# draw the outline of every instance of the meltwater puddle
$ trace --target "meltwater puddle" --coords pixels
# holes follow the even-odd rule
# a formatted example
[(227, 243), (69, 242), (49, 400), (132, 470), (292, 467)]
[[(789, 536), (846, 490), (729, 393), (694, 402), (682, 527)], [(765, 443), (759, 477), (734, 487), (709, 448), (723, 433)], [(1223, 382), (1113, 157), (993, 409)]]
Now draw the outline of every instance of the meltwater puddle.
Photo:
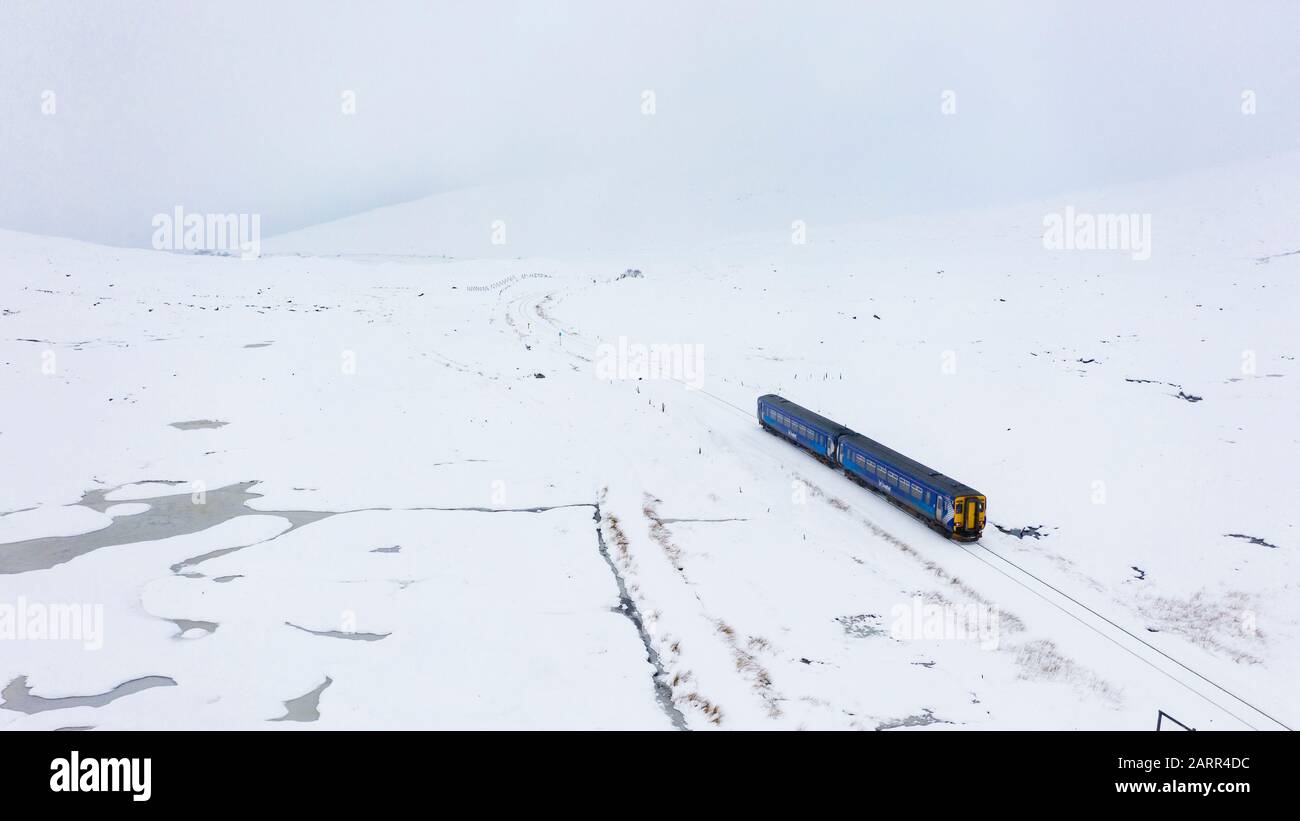
[[(340, 511), (260, 510), (247, 506), (249, 501), (263, 496), (250, 490), (258, 481), (246, 481), (207, 491), (199, 504), (189, 492), (130, 500), (146, 510), (114, 519), (107, 527), (86, 534), (37, 538), (0, 545), (0, 575), (48, 569), (101, 548), (153, 541), (199, 532), (241, 516), (273, 516), (288, 520), (289, 528), (273, 536), (245, 544), (222, 548), (183, 560), (169, 567), (172, 572), (187, 577), (204, 577), (191, 569), (208, 560), (276, 539), (289, 532), (324, 519), (350, 513), (384, 511), (418, 511), (540, 514), (566, 508), (592, 508), (599, 552), (612, 571), (620, 600), (616, 611), (628, 618), (637, 632), (650, 663), (656, 700), (674, 728), (687, 729), (684, 717), (674, 704), (664, 669), (638, 611), (603, 541), (600, 505), (587, 502), (512, 508), (465, 506), (374, 507)], [(173, 679), (156, 675), (126, 682), (103, 694), (49, 699), (31, 695), (25, 675), (12, 681), (1, 694), (0, 708), (30, 713), (81, 706), (99, 706), (151, 687), (177, 685)], [(318, 703), (322, 692), (334, 682), (328, 676), (316, 689), (285, 702), (286, 714), (270, 721), (312, 722), (319, 719)], [(318, 630), (285, 621), (289, 627), (322, 638), (376, 643), (390, 636), (386, 633), (351, 633), (333, 630)], [(172, 617), (177, 639), (212, 635), (220, 626), (214, 622)], [(88, 490), (75, 505), (102, 512), (121, 504), (106, 497), (123, 486)], [(400, 544), (372, 549), (374, 553), (400, 553)], [(152, 480), (130, 484), (179, 485), (184, 482)], [(239, 575), (215, 577), (214, 582), (233, 582)]]
[[(189, 492), (134, 500), (128, 504), (146, 504), (148, 510), (115, 518), (110, 525), (95, 531), (78, 535), (37, 538), (0, 545), (0, 574), (11, 574), (48, 569), (101, 548), (156, 540), (203, 531), (240, 516), (278, 516), (289, 521), (291, 530), (336, 514), (316, 511), (258, 511), (247, 506), (247, 502), (262, 496), (249, 490), (258, 482), (248, 481), (206, 491), (200, 505)], [(88, 490), (77, 504), (101, 513), (122, 503), (106, 499), (118, 487)], [(212, 552), (196, 559), (211, 558), (239, 547)]]
[(164, 676), (148, 676), (123, 682), (107, 692), (93, 695), (47, 698), (32, 695), (26, 676), (20, 676), (9, 683), (0, 694), (0, 708), (30, 714), (79, 707), (102, 707), (118, 699), (152, 688), (176, 686), (177, 682), (172, 678)]
[(320, 718), (319, 703), (321, 695), (333, 682), (331, 678), (326, 676), (323, 682), (312, 690), (298, 697), (284, 701), (286, 712), (284, 716), (268, 719), (272, 721), (314, 722)]
[[(75, 504), (101, 512), (123, 504), (148, 505), (148, 510), (116, 518), (106, 527), (85, 534), (37, 538), (0, 545), (0, 574), (11, 574), (48, 569), (101, 548), (157, 540), (199, 532), (241, 516), (272, 516), (288, 520), (289, 528), (271, 538), (277, 538), (297, 529), (333, 516), (363, 512), (421, 511), (503, 513), (544, 513), (552, 510), (591, 506), (589, 502), (513, 508), (496, 508), (480, 506), (460, 506), (373, 507), (336, 511), (288, 510), (260, 510), (249, 507), (248, 502), (263, 496), (250, 490), (260, 482), (246, 481), (203, 492), (203, 502), (198, 504), (188, 492), (122, 502), (108, 501), (106, 497), (123, 486), (90, 490)], [(199, 576), (189, 570), (202, 562), (271, 540), (262, 539), (255, 542), (217, 549), (172, 565), (171, 571), (182, 575)], [(143, 481), (135, 484), (184, 484), (175, 482)]]

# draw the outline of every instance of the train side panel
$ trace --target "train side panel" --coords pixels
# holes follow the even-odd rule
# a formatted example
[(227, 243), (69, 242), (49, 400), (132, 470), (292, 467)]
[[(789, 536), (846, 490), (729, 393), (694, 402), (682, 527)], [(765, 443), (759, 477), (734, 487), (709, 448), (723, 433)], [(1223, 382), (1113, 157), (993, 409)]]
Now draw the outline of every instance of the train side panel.
[(818, 422), (811, 420), (813, 415), (787, 403), (780, 406), (774, 403), (764, 402), (765, 396), (758, 401), (758, 417), (761, 424), (783, 435), (801, 447), (819, 456), (833, 458), (835, 452), (837, 432)]
[(953, 523), (953, 498), (930, 485), (910, 471), (849, 441), (841, 441), (838, 463), (847, 471), (926, 517), (943, 524), (947, 530)]

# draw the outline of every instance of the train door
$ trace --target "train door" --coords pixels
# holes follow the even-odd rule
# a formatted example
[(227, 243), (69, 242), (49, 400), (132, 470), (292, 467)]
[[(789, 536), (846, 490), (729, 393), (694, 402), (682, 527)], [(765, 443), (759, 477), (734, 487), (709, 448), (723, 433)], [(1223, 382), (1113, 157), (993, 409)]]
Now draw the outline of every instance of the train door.
[(956, 529), (960, 531), (973, 530), (974, 518), (977, 514), (974, 499), (971, 497), (957, 497), (955, 501), (954, 510), (954, 524)]
[(956, 527), (969, 533), (979, 534), (982, 530), (984, 515), (984, 498), (977, 496), (958, 497), (955, 506), (955, 523)]

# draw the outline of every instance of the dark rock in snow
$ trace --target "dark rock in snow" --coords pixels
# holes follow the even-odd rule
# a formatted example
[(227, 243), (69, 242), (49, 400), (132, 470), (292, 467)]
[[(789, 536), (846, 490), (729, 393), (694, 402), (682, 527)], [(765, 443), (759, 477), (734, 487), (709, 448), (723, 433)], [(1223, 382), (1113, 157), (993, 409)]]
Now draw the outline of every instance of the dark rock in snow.
[(1235, 533), (1223, 534), (1227, 537), (1245, 540), (1252, 544), (1276, 549), (1278, 546), (1268, 542), (1262, 538), (1249, 536), (1250, 535)]
[(994, 523), (995, 528), (1004, 534), (1014, 536), (1020, 539), (1027, 537), (1038, 539), (1046, 537), (1050, 534), (1040, 532), (1045, 525), (1031, 526), (1027, 526), (1019, 528), (1007, 528)]

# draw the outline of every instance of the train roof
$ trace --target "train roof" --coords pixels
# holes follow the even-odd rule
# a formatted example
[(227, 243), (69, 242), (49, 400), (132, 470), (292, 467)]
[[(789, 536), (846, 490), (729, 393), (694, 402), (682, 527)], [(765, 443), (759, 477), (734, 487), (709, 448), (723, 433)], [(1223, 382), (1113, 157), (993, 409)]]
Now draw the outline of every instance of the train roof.
[(882, 460), (943, 492), (955, 496), (983, 494), (969, 486), (949, 477), (847, 427), (807, 409), (776, 394), (769, 394), (759, 397), (758, 401), (786, 410), (812, 423), (817, 424), (831, 432), (837, 438), (843, 435), (845, 439), (869, 453), (878, 454)]
[(931, 485), (937, 489), (955, 496), (970, 495), (982, 495), (980, 492), (871, 439), (855, 432), (851, 432), (843, 439), (870, 453), (878, 454), (882, 460), (902, 471), (909, 473), (916, 478)]
[(829, 419), (775, 394), (768, 394), (759, 397), (759, 402), (769, 404), (799, 416), (806, 421), (816, 424), (824, 428), (836, 437), (853, 431), (848, 427)]

